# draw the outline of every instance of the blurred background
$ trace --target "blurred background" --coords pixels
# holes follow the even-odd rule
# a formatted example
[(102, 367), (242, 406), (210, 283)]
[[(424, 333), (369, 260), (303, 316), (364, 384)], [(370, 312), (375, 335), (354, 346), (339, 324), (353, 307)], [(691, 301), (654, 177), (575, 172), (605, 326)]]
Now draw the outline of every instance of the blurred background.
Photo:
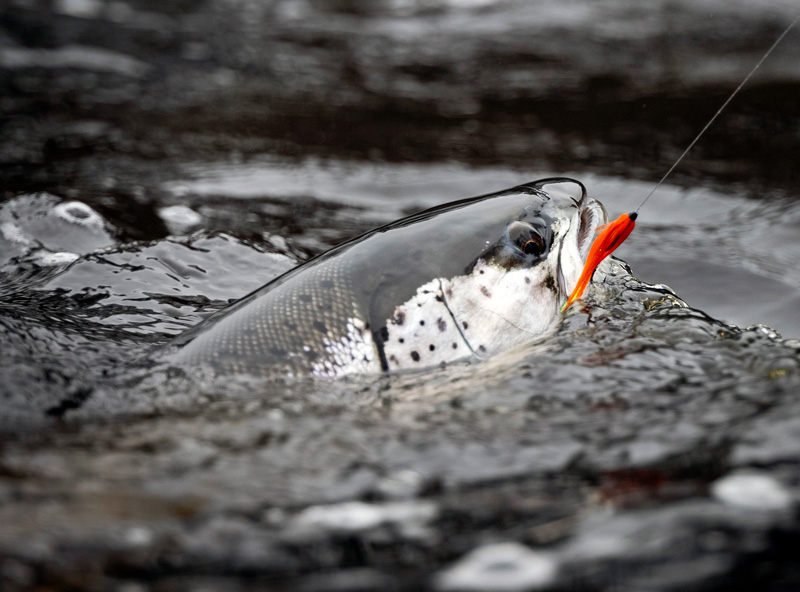
[[(176, 166), (190, 161), (239, 162), (264, 154), (300, 159), (314, 157), (372, 163), (457, 163), (472, 167), (498, 166), (525, 171), (589, 171), (645, 180), (658, 179), (795, 14), (796, 3), (705, 0), (604, 0), (220, 0), (155, 2), (151, 0), (5, 0), (0, 23), (0, 89), (3, 120), (0, 129), (0, 172), (5, 193), (35, 189), (88, 194), (100, 192), (157, 199), (158, 180), (174, 177)], [(797, 187), (800, 177), (797, 167), (800, 66), (800, 35), (789, 35), (672, 179), (713, 179), (721, 184), (744, 183), (751, 189)]]

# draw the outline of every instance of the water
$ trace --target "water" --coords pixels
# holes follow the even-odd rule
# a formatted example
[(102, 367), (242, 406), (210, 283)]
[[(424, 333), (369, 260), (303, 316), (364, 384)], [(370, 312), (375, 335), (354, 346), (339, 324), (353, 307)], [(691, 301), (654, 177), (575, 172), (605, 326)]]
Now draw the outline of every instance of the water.
[[(581, 304), (570, 310), (556, 335), (483, 362), (390, 377), (369, 377), (330, 382), (264, 382), (247, 376), (216, 378), (139, 365), (160, 344), (314, 252), (409, 210), (453, 200), (468, 187), (479, 193), (521, 181), (518, 171), (447, 164), (402, 166), (317, 160), (288, 164), (267, 159), (242, 165), (187, 164), (184, 175), (163, 185), (164, 202), (186, 206), (166, 222), (191, 221), (189, 234), (144, 242), (119, 242), (108, 222), (98, 251), (92, 228), (70, 221), (53, 231), (55, 198), (25, 195), (7, 204), (30, 248), (5, 262), (3, 309), (5, 409), (2, 426), (9, 439), (2, 459), (5, 473), (60, 493), (52, 514), (27, 513), (33, 499), (8, 497), (0, 543), (37, 569), (52, 569), (33, 550), (57, 542), (94, 566), (97, 546), (145, 572), (133, 547), (157, 554), (166, 537), (176, 537), (183, 571), (211, 564), (293, 580), (292, 574), (342, 567), (343, 537), (412, 554), (402, 564), (381, 555), (346, 560), (369, 567), (362, 577), (382, 583), (376, 564), (414, 579), (470, 550), (482, 532), (548, 549), (545, 585), (605, 586), (617, 568), (636, 582), (641, 563), (661, 561), (666, 572), (644, 580), (659, 588), (699, 561), (709, 565), (687, 577), (694, 583), (729, 573), (730, 562), (750, 561), (751, 550), (730, 537), (668, 557), (663, 554), (683, 536), (702, 536), (711, 514), (716, 528), (757, 535), (790, 527), (792, 474), (778, 469), (763, 477), (785, 504), (768, 510), (757, 488), (752, 519), (707, 496), (711, 483), (754, 459), (793, 458), (799, 409), (792, 395), (800, 379), (800, 343), (783, 341), (769, 328), (738, 329), (770, 311), (773, 326), (791, 336), (797, 320), (769, 297), (797, 298), (798, 278), (779, 272), (800, 246), (775, 239), (791, 235), (796, 202), (776, 197), (767, 204), (706, 189), (665, 186), (619, 254), (655, 277), (685, 283), (701, 303), (691, 308), (667, 286), (642, 284), (620, 261), (598, 276)], [(575, 172), (616, 216), (638, 199), (647, 183)], [(510, 553), (510, 578), (525, 578), (542, 557)], [(662, 527), (662, 538), (648, 543), (647, 524), (666, 520), (689, 531)], [(235, 227), (247, 240), (222, 233), (236, 202)], [(459, 570), (493, 570), (468, 554)], [(454, 567), (435, 580), (444, 590), (461, 572)], [(267, 220), (295, 230), (278, 239)], [(330, 517), (310, 525), (302, 508)], [(344, 569), (345, 589), (358, 588), (358, 578)], [(463, 542), (434, 551), (442, 537), (455, 537)], [(513, 519), (493, 505), (511, 499)], [(36, 535), (25, 547), (14, 543), (23, 532)], [(60, 248), (69, 244), (82, 254), (75, 261)], [(606, 516), (606, 507), (639, 510)], [(334, 556), (303, 555), (321, 546)], [(738, 248), (745, 233), (753, 249)], [(786, 426), (778, 439), (770, 426)], [(177, 588), (199, 582), (192, 576)], [(228, 588), (231, 575), (217, 583)]]
[(0, 169), (4, 191), (0, 212), (0, 588), (137, 589), (475, 589), (502, 582), (506, 589), (788, 589), (800, 582), (796, 564), (800, 434), (799, 207), (796, 37), (787, 42), (670, 180), (642, 209), (635, 232), (552, 336), (488, 360), (392, 376), (269, 382), (246, 376), (219, 378), (149, 364), (149, 353), (212, 313), (305, 259), (366, 230), (427, 207), (556, 174), (578, 178), (614, 217), (635, 208), (796, 7), (778, 2), (766, 9), (728, 2), (596, 3), (440, 2), (286, 2), (155, 6), (148, 2), (56, 2), (50, 9), (16, 1), (0, 17)]

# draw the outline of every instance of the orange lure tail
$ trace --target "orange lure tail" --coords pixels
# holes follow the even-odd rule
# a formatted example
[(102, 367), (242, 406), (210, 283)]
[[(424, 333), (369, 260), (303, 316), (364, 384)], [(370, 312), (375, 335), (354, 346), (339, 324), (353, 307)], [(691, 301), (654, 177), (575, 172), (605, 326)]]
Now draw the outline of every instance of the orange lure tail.
[(626, 240), (635, 227), (635, 221), (638, 216), (637, 212), (623, 214), (613, 221), (597, 228), (600, 233), (593, 242), (578, 283), (561, 310), (565, 310), (577, 299), (581, 297), (593, 275), (598, 265)]

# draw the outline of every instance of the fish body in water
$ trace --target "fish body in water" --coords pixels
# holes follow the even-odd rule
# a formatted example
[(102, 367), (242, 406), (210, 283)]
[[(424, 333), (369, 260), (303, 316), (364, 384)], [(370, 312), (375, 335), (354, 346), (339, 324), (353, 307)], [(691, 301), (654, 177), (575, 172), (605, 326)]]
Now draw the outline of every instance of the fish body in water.
[(587, 195), (583, 185), (569, 178), (551, 178), (433, 208), (374, 230), (329, 251), (284, 274), (175, 339), (164, 353), (169, 363), (186, 368), (206, 366), (217, 373), (335, 377), (343, 375), (423, 368), (472, 356), (484, 357), (544, 336), (555, 327), (561, 306), (578, 279), (596, 227), (605, 222), (605, 209)]

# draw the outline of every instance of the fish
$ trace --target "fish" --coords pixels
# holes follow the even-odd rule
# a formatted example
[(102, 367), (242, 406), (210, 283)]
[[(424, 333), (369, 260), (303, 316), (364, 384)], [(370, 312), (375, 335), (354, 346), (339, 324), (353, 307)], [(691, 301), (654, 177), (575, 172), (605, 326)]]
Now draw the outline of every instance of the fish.
[(566, 177), (553, 177), (435, 207), (367, 232), (296, 267), (176, 337), (160, 354), (169, 364), (187, 369), (206, 368), (217, 375), (246, 373), (261, 376), (311, 376), (325, 378), (412, 370), (444, 365), (461, 359), (483, 359), (521, 344), (539, 339), (556, 330), (562, 305), (576, 285), (597, 228), (608, 219), (602, 203), (588, 196), (584, 184)]

